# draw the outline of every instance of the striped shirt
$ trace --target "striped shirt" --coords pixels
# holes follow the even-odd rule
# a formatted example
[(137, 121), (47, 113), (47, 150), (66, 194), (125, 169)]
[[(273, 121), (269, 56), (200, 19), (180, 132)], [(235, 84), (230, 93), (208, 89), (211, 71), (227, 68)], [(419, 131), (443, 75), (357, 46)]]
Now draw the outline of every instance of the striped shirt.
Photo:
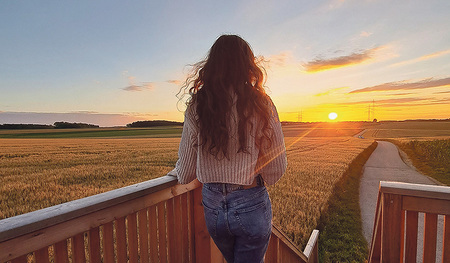
[[(176, 164), (176, 170), (178, 181), (182, 184), (187, 184), (196, 178), (202, 183), (227, 183), (243, 185), (251, 185), (256, 175), (261, 174), (265, 182), (270, 185), (275, 184), (286, 171), (287, 163), (284, 139), (277, 111), (275, 106), (270, 100), (272, 107), (269, 123), (273, 130), (270, 147), (264, 147), (258, 148), (255, 141), (257, 131), (261, 131), (262, 127), (258, 126), (261, 123), (255, 116), (252, 121), (254, 125), (250, 132), (250, 136), (247, 136), (247, 153), (239, 152), (238, 126), (237, 118), (230, 118), (229, 126), (229, 132), (230, 138), (228, 143), (229, 159), (225, 158), (216, 158), (208, 152), (207, 146), (203, 150), (201, 146), (196, 146), (200, 139), (199, 129), (196, 120), (196, 107), (190, 105), (185, 113), (184, 125), (178, 153), (178, 160)], [(236, 105), (233, 109), (234, 116), (237, 116)]]

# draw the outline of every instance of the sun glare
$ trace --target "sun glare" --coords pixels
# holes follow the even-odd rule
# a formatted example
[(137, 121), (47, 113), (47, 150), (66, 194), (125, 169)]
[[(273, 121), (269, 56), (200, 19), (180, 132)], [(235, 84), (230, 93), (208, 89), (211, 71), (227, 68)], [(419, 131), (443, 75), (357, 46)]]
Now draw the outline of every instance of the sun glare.
[(334, 120), (338, 117), (337, 113), (333, 112), (329, 113), (328, 117), (330, 120)]

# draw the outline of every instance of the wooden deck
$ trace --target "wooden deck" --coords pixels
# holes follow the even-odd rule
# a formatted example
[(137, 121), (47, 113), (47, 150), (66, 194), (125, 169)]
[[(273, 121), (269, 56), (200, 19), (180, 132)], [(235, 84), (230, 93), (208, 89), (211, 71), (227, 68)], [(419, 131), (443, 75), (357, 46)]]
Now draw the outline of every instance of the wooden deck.
[[(418, 238), (423, 238), (423, 257), (418, 261), (427, 262), (450, 262), (450, 187), (391, 182), (381, 182), (380, 187), (377, 204), (372, 241), (369, 258), (369, 262), (416, 262), (418, 251)], [(438, 231), (437, 224), (439, 215), (444, 217), (444, 226), (442, 232)], [(424, 213), (425, 221), (424, 226), (419, 226), (418, 221), (419, 213)], [(421, 227), (425, 228), (423, 237), (418, 237), (418, 229)], [(442, 258), (436, 261), (437, 249), (442, 254)], [(441, 235), (442, 243), (439, 247), (437, 242), (438, 235)]]
[[(201, 200), (201, 184), (196, 180), (186, 185), (177, 184), (177, 180), (170, 175), (93, 196), (54, 206), (14, 217), (0, 220), (0, 262), (70, 262), (226, 262), (210, 237), (206, 228)], [(304, 251), (300, 251), (278, 228), (273, 226), (271, 238), (266, 256), (265, 262), (318, 262), (318, 231), (314, 230)]]

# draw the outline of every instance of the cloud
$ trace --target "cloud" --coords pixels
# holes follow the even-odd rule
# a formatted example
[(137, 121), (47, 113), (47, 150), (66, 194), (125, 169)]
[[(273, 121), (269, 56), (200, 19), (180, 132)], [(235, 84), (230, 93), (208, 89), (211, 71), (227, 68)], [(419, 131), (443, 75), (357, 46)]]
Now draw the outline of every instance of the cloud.
[(124, 88), (122, 89), (126, 91), (138, 92), (136, 91), (153, 90), (154, 88), (154, 84), (150, 82), (145, 82), (147, 83), (143, 83), (140, 85), (131, 85)]
[(167, 80), (166, 82), (171, 84), (180, 85), (182, 82), (183, 81), (177, 80)]
[(414, 97), (412, 98), (397, 98), (393, 99), (373, 100), (368, 100), (349, 102), (345, 102), (333, 104), (333, 106), (347, 107), (351, 107), (357, 105), (370, 105), (374, 104), (376, 108), (383, 108), (383, 111), (389, 107), (406, 107), (423, 106), (440, 105), (444, 104), (446, 105), (450, 104), (450, 98), (439, 99), (427, 98), (420, 98)]
[(384, 84), (368, 87), (351, 91), (350, 93), (378, 92), (382, 91), (403, 90), (424, 89), (428, 88), (432, 88), (450, 85), (450, 77), (442, 79), (427, 78), (416, 82), (409, 82), (405, 80), (404, 81), (384, 83)]
[(306, 70), (306, 72), (312, 73), (344, 67), (349, 66), (360, 64), (373, 59), (374, 55), (381, 47), (378, 47), (370, 49), (357, 53), (353, 53), (349, 55), (334, 58), (326, 59), (316, 59), (305, 64), (302, 65)]
[(372, 35), (373, 33), (365, 31), (362, 31), (360, 34), (361, 37), (368, 37)]
[(288, 60), (290, 60), (292, 56), (291, 52), (285, 51), (278, 54), (272, 55), (267, 58), (267, 59), (271, 66), (272, 65), (276, 66), (283, 67), (287, 65)]
[(315, 94), (314, 96), (324, 96), (337, 93), (337, 92), (347, 89), (349, 89), (349, 87), (340, 87), (336, 88), (330, 89), (329, 90), (319, 93)]
[(126, 91), (137, 92), (148, 90), (153, 90), (154, 88), (154, 83), (152, 82), (141, 82), (140, 84), (136, 84), (136, 77), (134, 76), (130, 76), (128, 75), (128, 71), (125, 71), (121, 74), (126, 77), (127, 77), (129, 85), (129, 86), (122, 88), (122, 89)]
[(450, 54), (450, 49), (447, 50), (436, 52), (429, 54), (413, 59), (404, 61), (390, 65), (390, 67), (394, 67), (406, 65), (423, 61), (447, 55), (448, 54)]
[(434, 92), (434, 94), (450, 94), (450, 91), (442, 91), (440, 92)]

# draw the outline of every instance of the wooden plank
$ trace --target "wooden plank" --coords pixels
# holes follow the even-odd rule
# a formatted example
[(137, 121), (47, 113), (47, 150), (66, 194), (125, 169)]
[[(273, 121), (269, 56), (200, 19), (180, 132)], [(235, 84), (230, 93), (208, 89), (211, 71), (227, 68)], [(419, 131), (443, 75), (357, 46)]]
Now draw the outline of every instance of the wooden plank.
[(65, 240), (61, 240), (63, 241), (57, 242), (54, 246), (54, 254), (55, 262), (58, 263), (64, 263), (68, 262), (68, 256), (67, 241)]
[(375, 214), (373, 231), (372, 238), (370, 246), (369, 257), (368, 262), (371, 263), (376, 263), (380, 262), (381, 256), (381, 236), (382, 214), (382, 199), (381, 197), (382, 195), (380, 191), (378, 194)]
[(381, 239), (381, 262), (400, 262), (401, 249), (404, 247), (401, 245), (402, 221), (402, 197), (398, 195), (392, 194), (388, 194), (384, 193), (382, 201), (383, 211)]
[(100, 238), (99, 227), (97, 227), (89, 230), (89, 254), (90, 262), (101, 262), (100, 245)]
[(127, 216), (128, 236), (128, 246), (129, 258), (129, 262), (133, 263), (137, 263), (139, 258), (138, 251), (138, 245), (137, 226), (137, 222), (136, 213), (134, 213)]
[[(51, 227), (33, 232), (24, 235), (4, 242), (0, 242), (0, 251), (11, 251), (7, 254), (0, 254), (0, 262), (8, 261), (13, 258), (39, 249), (45, 246), (51, 245), (63, 239), (69, 238), (77, 234), (88, 230), (114, 220), (116, 218), (124, 217), (129, 214), (171, 198), (175, 195), (181, 194), (192, 188), (198, 187), (199, 183), (195, 180), (187, 185), (177, 185), (146, 196), (142, 197), (102, 210), (78, 218), (72, 219)], [(2, 219), (0, 223), (4, 221)]]
[(115, 223), (116, 232), (117, 252), (117, 257), (118, 263), (125, 263), (128, 261), (127, 258), (126, 234), (126, 229), (125, 218), (123, 217), (118, 219), (117, 219)]
[(380, 191), (383, 193), (388, 193), (409, 196), (438, 199), (446, 200), (450, 200), (450, 187), (444, 186), (431, 185), (417, 184), (406, 183), (396, 182), (392, 182), (380, 181)]
[(183, 253), (184, 252), (182, 251), (187, 249), (183, 247), (182, 240), (182, 231), (183, 233), (182, 225), (181, 204), (181, 197), (177, 195), (174, 199), (174, 212), (173, 216), (174, 216), (173, 226), (174, 242), (174, 247), (177, 249), (172, 250), (174, 253), (174, 262), (184, 262), (182, 257)]
[(147, 209), (143, 209), (138, 212), (138, 216), (139, 224), (138, 222), (139, 232), (139, 237), (140, 257), (140, 262), (143, 263), (148, 263), (149, 261), (149, 244), (148, 242), (149, 238), (147, 213)]
[(308, 258), (308, 263), (317, 263), (319, 262), (318, 249), (318, 242), (316, 242), (314, 246), (313, 250), (311, 254)]
[(450, 262), (450, 215), (445, 215), (444, 220), (443, 240), (443, 251), (442, 262)]
[(194, 200), (193, 193), (192, 191), (185, 193), (187, 194), (188, 204), (188, 217), (189, 225), (188, 230), (189, 230), (188, 234), (189, 240), (189, 262), (195, 262), (195, 245), (194, 238), (195, 229), (194, 220)]
[(187, 193), (181, 195), (181, 224), (182, 238), (181, 242), (183, 250), (182, 252), (182, 256), (183, 262), (189, 262), (189, 236), (188, 238), (189, 230), (188, 207), (188, 204)]
[[(72, 201), (39, 210), (24, 214), (4, 219), (0, 221), (0, 242), (7, 240), (63, 222), (101, 210), (121, 203), (139, 198), (165, 189), (169, 189), (177, 184), (177, 179), (171, 176), (165, 176), (103, 193)], [(199, 183), (195, 181), (187, 185), (180, 185), (171, 190), (175, 193), (182, 192), (193, 187), (198, 187)]]
[(195, 240), (195, 262), (207, 262), (210, 260), (210, 256), (209, 251), (211, 251), (210, 244), (210, 236), (207, 230), (205, 221), (203, 208), (202, 203), (202, 199), (201, 188), (194, 189), (194, 220), (195, 234), (194, 232)]
[(269, 263), (275, 262), (279, 262), (278, 260), (279, 252), (278, 254), (279, 247), (278, 249), (279, 244), (279, 240), (277, 236), (276, 235), (272, 233), (269, 242), (268, 249), (267, 249), (264, 262)]
[(158, 234), (159, 244), (158, 248), (160, 260), (160, 262), (164, 263), (167, 262), (167, 248), (166, 229), (166, 225), (165, 208), (166, 202), (162, 202), (157, 205), (158, 219)]
[(36, 263), (49, 263), (49, 260), (48, 247), (45, 247), (41, 249), (34, 252), (34, 256), (36, 261)]
[(175, 250), (177, 249), (174, 245), (175, 240), (174, 231), (174, 214), (173, 207), (174, 207), (173, 203), (174, 199), (171, 199), (166, 201), (166, 207), (167, 227), (167, 236), (168, 256), (169, 262), (178, 262), (176, 261), (175, 260), (175, 254), (176, 254)]
[(27, 260), (27, 255), (22, 255), (24, 256), (21, 256), (12, 260), (11, 259), (11, 263), (25, 263), (29, 262)]
[(113, 222), (109, 222), (104, 225), (103, 226), (103, 240), (102, 238), (103, 244), (103, 252), (104, 262), (114, 262), (114, 247), (113, 226)]
[(417, 252), (418, 220), (418, 212), (412, 211), (407, 211), (406, 214), (406, 222), (405, 253), (405, 262), (415, 262), (417, 257)]
[(317, 246), (319, 234), (319, 230), (314, 229), (312, 233), (306, 246), (303, 253), (308, 259), (311, 257), (314, 252), (314, 248)]
[(427, 213), (438, 214), (450, 214), (450, 200), (445, 200), (425, 198), (408, 196), (404, 196), (403, 199), (403, 203), (402, 208), (405, 210), (421, 212)]
[(298, 258), (306, 262), (308, 259), (298, 248), (291, 240), (291, 239), (286, 236), (277, 226), (273, 225), (272, 226), (272, 233), (276, 235), (278, 238), (281, 246), (281, 244), (286, 247), (290, 250), (297, 255)]
[(149, 218), (150, 224), (149, 228), (150, 240), (150, 250), (151, 262), (158, 262), (158, 235), (157, 230), (158, 232), (158, 226), (157, 224), (158, 220), (156, 206), (152, 206), (148, 208), (149, 214)]
[(82, 263), (86, 262), (85, 252), (84, 239), (84, 233), (82, 233), (75, 235), (72, 239), (72, 255), (74, 263)]
[(423, 262), (432, 262), (434, 263), (436, 260), (436, 249), (437, 227), (437, 221), (438, 215), (436, 214), (430, 214), (426, 213), (425, 216), (424, 220), (425, 224), (424, 233), (424, 245)]

